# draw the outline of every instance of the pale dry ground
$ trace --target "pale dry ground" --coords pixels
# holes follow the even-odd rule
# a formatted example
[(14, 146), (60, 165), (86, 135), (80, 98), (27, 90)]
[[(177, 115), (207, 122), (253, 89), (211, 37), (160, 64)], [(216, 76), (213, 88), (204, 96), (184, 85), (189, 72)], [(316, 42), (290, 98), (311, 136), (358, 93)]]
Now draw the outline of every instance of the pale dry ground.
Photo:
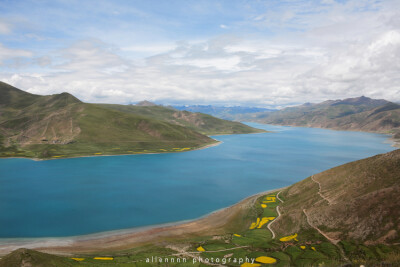
[(157, 227), (143, 230), (132, 229), (122, 233), (113, 233), (96, 236), (91, 235), (67, 238), (35, 239), (21, 241), (5, 240), (0, 240), (0, 255), (4, 255), (19, 248), (28, 248), (53, 254), (67, 255), (102, 252), (107, 251), (109, 252), (128, 249), (148, 244), (164, 243), (170, 241), (175, 241), (196, 236), (206, 236), (222, 234), (226, 233), (226, 227), (233, 221), (239, 218), (244, 214), (254, 205), (256, 200), (262, 195), (282, 189), (276, 189), (256, 194), (249, 197), (232, 206), (214, 212), (207, 216), (192, 221), (174, 225)]

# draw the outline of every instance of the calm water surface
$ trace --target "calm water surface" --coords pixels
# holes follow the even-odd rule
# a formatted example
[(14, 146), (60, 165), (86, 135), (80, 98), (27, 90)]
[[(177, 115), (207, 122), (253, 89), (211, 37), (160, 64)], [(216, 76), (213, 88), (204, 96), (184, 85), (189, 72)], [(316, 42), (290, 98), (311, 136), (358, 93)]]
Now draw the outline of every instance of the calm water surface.
[(385, 135), (306, 128), (283, 127), (257, 124), (251, 124), (256, 127), (275, 131), (274, 133), (218, 136), (214, 138), (223, 142), (221, 145), (203, 150), (169, 154), (79, 158), (41, 161), (34, 161), (27, 159), (0, 159), (0, 237), (49, 237), (78, 235), (192, 219), (233, 204), (250, 195), (263, 191), (287, 186), (313, 174), (344, 163), (393, 150)]

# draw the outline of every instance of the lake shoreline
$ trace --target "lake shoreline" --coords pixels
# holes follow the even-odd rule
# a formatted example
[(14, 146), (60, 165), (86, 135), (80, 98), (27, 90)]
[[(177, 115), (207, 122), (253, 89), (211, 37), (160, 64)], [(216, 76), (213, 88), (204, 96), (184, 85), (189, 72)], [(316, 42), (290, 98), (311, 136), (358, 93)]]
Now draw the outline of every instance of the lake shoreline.
[[(201, 189), (205, 181), (214, 185), (213, 177), (218, 178), (218, 169), (220, 165), (216, 163), (216, 159), (224, 159), (221, 163), (225, 164), (222, 173), (225, 178), (225, 170), (229, 170), (229, 179), (221, 179), (217, 185), (219, 190), (225, 190), (220, 192), (228, 192), (228, 194), (213, 195), (222, 199), (229, 194), (232, 190), (226, 190), (225, 189), (226, 181), (231, 181), (234, 177), (238, 186), (243, 186), (248, 184), (253, 181), (252, 185), (252, 190), (246, 193), (240, 194), (243, 198), (256, 192), (261, 188), (265, 188), (266, 184), (270, 188), (277, 188), (295, 183), (298, 179), (306, 177), (310, 175), (339, 165), (348, 162), (364, 158), (360, 155), (371, 156), (386, 150), (390, 151), (389, 144), (383, 145), (384, 136), (377, 138), (373, 136), (353, 134), (347, 135), (347, 134), (325, 133), (321, 131), (309, 131), (303, 130), (297, 131), (280, 131), (280, 127), (275, 128), (271, 127), (273, 130), (277, 129), (276, 134), (270, 136), (264, 135), (252, 136), (245, 136), (241, 138), (237, 136), (222, 138), (215, 137), (226, 143), (225, 145), (213, 150), (209, 150), (215, 157), (210, 157), (207, 152), (199, 153), (186, 154), (182, 156), (172, 156), (170, 160), (163, 164), (156, 165), (153, 161), (153, 157), (139, 157), (125, 158), (121, 157), (124, 161), (113, 169), (115, 173), (119, 174), (121, 170), (121, 166), (127, 166), (136, 159), (141, 161), (134, 162), (146, 167), (145, 163), (151, 163), (151, 168), (152, 172), (148, 172), (149, 168), (145, 168), (143, 172), (138, 172), (141, 176), (150, 174), (150, 176), (144, 180), (152, 182), (158, 182), (159, 177), (163, 177), (164, 170), (170, 170), (171, 163), (177, 164), (178, 170), (175, 174), (180, 179), (188, 182), (186, 176), (193, 180), (193, 185), (191, 181), (191, 185), (186, 187), (183, 186), (185, 194), (179, 197), (179, 201), (169, 206), (163, 205), (175, 209), (181, 205), (184, 209), (189, 197), (196, 197), (200, 199), (204, 197), (204, 194), (196, 194), (196, 190), (194, 190), (194, 185), (199, 185)], [(242, 201), (230, 207), (219, 210), (198, 219), (199, 214), (204, 214), (211, 210), (215, 210), (226, 205), (215, 206), (209, 209), (204, 209), (202, 213), (191, 213), (193, 208), (188, 208), (179, 212), (186, 214), (186, 218), (197, 218), (194, 220), (173, 222), (181, 218), (185, 219), (185, 217), (170, 216), (169, 218), (163, 217), (165, 219), (157, 221), (170, 221), (170, 224), (149, 225), (152, 221), (147, 221), (147, 227), (124, 229), (132, 225), (140, 225), (140, 223), (135, 223), (135, 219), (131, 221), (134, 223), (129, 223), (121, 224), (126, 227), (115, 226), (100, 228), (98, 229), (123, 229), (108, 232), (97, 232), (96, 234), (88, 235), (71, 236), (55, 238), (0, 238), (0, 255), (17, 248), (24, 247), (47, 250), (47, 249), (53, 253), (88, 253), (91, 251), (106, 251), (110, 249), (115, 251), (145, 244), (157, 244), (160, 239), (171, 238), (175, 239), (183, 236), (190, 237), (204, 235), (212, 235), (219, 232), (228, 221), (241, 205)], [(44, 181), (53, 182), (59, 187), (59, 182), (67, 181), (65, 190), (64, 187), (61, 192), (68, 191), (75, 192), (76, 187), (70, 184), (71, 179), (80, 185), (82, 182), (81, 177), (87, 182), (84, 175), (70, 176), (68, 170), (75, 162), (67, 162), (66, 167), (60, 164), (50, 166), (56, 166), (55, 175), (61, 170), (65, 170), (67, 174), (56, 180), (49, 174), (44, 175)], [(337, 152), (336, 150), (342, 146), (347, 149), (348, 147), (343, 140), (348, 141), (348, 144), (353, 144), (357, 141), (359, 145), (354, 147), (347, 157), (342, 156), (337, 161), (336, 157), (332, 159), (323, 157), (318, 161), (317, 154), (309, 152), (311, 144), (317, 144), (315, 148), (318, 153), (322, 153), (322, 156), (328, 152), (332, 151), (332, 145), (331, 140), (336, 141), (339, 146), (334, 148), (333, 152)], [(129, 197), (119, 204), (132, 210), (132, 205), (127, 203), (141, 203), (144, 198), (140, 193), (136, 199), (133, 196), (131, 190), (124, 192), (125, 188), (120, 186), (114, 188), (119, 180), (113, 180), (110, 184), (115, 192), (122, 192)], [(283, 168), (294, 165), (289, 165), (293, 161), (287, 156), (295, 156), (300, 154), (302, 158), (307, 160), (296, 166), (295, 172), (285, 172)], [(16, 225), (20, 225), (21, 229), (26, 229), (22, 227), (30, 227), (29, 222), (30, 215), (26, 212), (29, 208), (22, 207), (20, 218), (26, 218), (23, 220), (14, 220)], [(23, 168), (27, 162), (18, 161), (15, 165), (12, 165), (10, 169), (4, 169), (9, 171), (8, 179), (14, 177), (15, 168), (20, 168), (22, 174), (31, 175), (32, 173)], [(14, 186), (16, 183), (10, 183), (11, 190), (4, 190), (3, 193), (8, 193), (11, 199), (18, 197), (24, 200), (24, 195), (20, 194), (21, 190), (19, 190), (20, 186)], [(100, 190), (101, 198), (93, 198), (93, 200), (99, 201), (106, 199), (99, 208), (108, 207), (113, 200), (112, 194), (104, 194)], [(172, 188), (167, 182), (166, 186), (154, 196), (158, 197), (158, 201), (162, 201), (167, 198), (172, 197), (170, 193), (163, 195), (163, 193), (169, 191), (164, 188)], [(62, 206), (68, 213), (60, 212), (64, 210), (57, 208), (53, 209), (51, 213), (47, 212), (43, 212), (44, 217), (50, 214), (58, 214), (64, 217), (66, 213), (76, 217), (76, 214), (70, 212)], [(98, 163), (96, 160), (85, 162), (83, 170), (98, 170)], [(277, 162), (281, 164), (279, 169), (274, 170), (272, 165), (266, 165), (277, 158), (278, 155), (285, 155), (281, 160), (279, 157)], [(110, 181), (108, 173), (105, 176), (103, 172), (98, 171), (93, 173), (88, 173), (91, 175), (97, 174), (105, 182)], [(131, 181), (132, 171), (128, 166), (127, 173), (131, 176), (117, 175), (123, 177), (122, 182), (123, 185), (126, 180)], [(3, 236), (19, 236), (18, 232), (13, 235), (12, 229), (3, 229)], [(43, 236), (56, 236), (57, 233), (48, 232), (44, 226), (42, 234), (38, 233)], [(20, 182), (20, 185), (27, 186), (29, 179), (19, 179), (17, 178), (15, 182)], [(197, 150), (219, 145), (222, 142), (215, 142), (199, 148)], [(252, 181), (245, 178), (251, 171), (257, 171)], [(145, 183), (150, 185), (147, 192), (155, 193), (152, 183)], [(31, 218), (32, 221), (43, 222), (40, 216)], [(235, 203), (240, 199), (236, 198), (224, 203)], [(288, 147), (287, 154), (283, 153), (282, 147)], [(208, 166), (218, 166), (218, 168), (204, 168), (205, 164)], [(194, 170), (201, 170), (200, 174), (196, 177)], [(41, 164), (31, 163), (27, 166), (32, 165), (41, 167)], [(54, 224), (58, 227), (62, 227), (64, 222), (60, 220), (60, 225)], [(293, 145), (298, 145), (297, 150), (293, 152)], [(99, 189), (107, 190), (110, 186), (104, 186)], [(90, 233), (91, 229), (88, 228), (83, 232)], [(6, 209), (3, 215), (9, 217)], [(127, 215), (126, 210), (120, 209), (125, 213), (120, 213)], [(72, 217), (65, 217), (67, 222)], [(86, 193), (81, 196), (85, 200)], [(380, 141), (375, 145), (370, 145), (376, 143), (375, 140)], [(203, 179), (201, 183), (197, 182), (199, 179)], [(193, 166), (188, 163), (196, 162)], [(182, 174), (181, 169), (187, 171)], [(41, 201), (46, 201), (50, 198), (46, 198)], [(164, 197), (159, 197), (159, 192)], [(168, 211), (164, 206), (163, 211)], [(261, 159), (272, 159), (266, 161)], [(8, 162), (3, 161), (6, 166)], [(94, 223), (101, 223), (98, 220)], [(313, 138), (303, 138), (310, 136)], [(226, 161), (226, 157), (231, 160)], [(14, 203), (10, 200), (10, 205)], [(15, 212), (11, 208), (8, 210)], [(65, 229), (69, 229), (67, 224)], [(277, 179), (281, 182), (276, 183)], [(94, 165), (88, 164), (94, 162)], [(258, 169), (259, 165), (263, 167)], [(130, 215), (126, 217), (133, 218)], [(75, 234), (78, 232), (69, 232)], [(243, 166), (239, 165), (244, 162)], [(48, 168), (46, 162), (45, 167)], [(46, 185), (43, 181), (42, 185)], [(159, 157), (162, 158), (169, 158), (167, 157)], [(39, 207), (41, 202), (38, 202)], [(366, 151), (364, 147), (368, 148)], [(343, 152), (348, 151), (344, 149)], [(87, 168), (92, 166), (94, 168)], [(106, 193), (110, 191), (103, 191)], [(323, 129), (329, 131), (329, 129)], [(343, 155), (341, 152), (339, 155)], [(115, 166), (113, 163), (111, 166)], [(41, 230), (40, 226), (38, 229)]]
[(21, 238), (0, 238), (0, 257), (20, 248), (26, 248), (54, 254), (65, 255), (70, 255), (92, 253), (103, 251), (114, 251), (131, 248), (152, 243), (157, 243), (164, 239), (177, 239), (182, 238), (188, 235), (210, 234), (212, 233), (216, 234), (239, 212), (252, 206), (256, 200), (262, 195), (283, 190), (288, 187), (286, 187), (269, 190), (252, 195), (230, 206), (215, 211), (195, 219), (148, 226), (102, 232), (84, 235), (65, 237)]
[(188, 152), (193, 151), (200, 150), (216, 146), (221, 144), (224, 142), (214, 139), (212, 140), (216, 141), (216, 142), (209, 144), (193, 149), (185, 151), (178, 151), (160, 152), (154, 153), (156, 152), (144, 153), (136, 153), (124, 154), (106, 155), (108, 154), (102, 155), (95, 155), (75, 156), (71, 157), (53, 158), (48, 158), (42, 159), (38, 158), (20, 157), (4, 157), (0, 158), (0, 160), (3, 159), (26, 159), (36, 161), (58, 160), (63, 159), (87, 158), (92, 157), (101, 157), (122, 156), (143, 155), (163, 154), (174, 153)]
[(276, 124), (257, 122), (248, 122), (251, 123), (257, 123), (266, 125), (277, 126), (291, 127), (302, 128), (312, 128), (319, 129), (336, 131), (353, 132), (365, 133), (378, 134), (386, 135), (387, 137), (387, 143), (390, 143), (392, 147), (399, 148), (400, 148), (400, 139), (398, 139), (394, 138), (394, 134), (385, 132), (367, 131), (360, 130), (344, 129), (327, 128), (321, 127), (302, 126), (296, 125), (292, 125)]
[(137, 153), (123, 154), (119, 154), (92, 155), (74, 156), (70, 157), (50, 158), (41, 159), (41, 158), (19, 157), (1, 157), (0, 160), (3, 159), (27, 159), (35, 161), (57, 160), (62, 159), (84, 158), (88, 157), (115, 156), (119, 156), (140, 155), (165, 154), (169, 153), (173, 153), (188, 152), (193, 151), (200, 150), (216, 146), (222, 144), (223, 142), (210, 137), (213, 136), (238, 135), (241, 134), (256, 134), (271, 133), (274, 131), (269, 131), (265, 130), (265, 131), (250, 133), (234, 133), (218, 134), (208, 135), (211, 139), (215, 141), (214, 143), (206, 144), (202, 146), (190, 150), (184, 151), (176, 151), (160, 152), (154, 153), (156, 152), (144, 153), (141, 152)]

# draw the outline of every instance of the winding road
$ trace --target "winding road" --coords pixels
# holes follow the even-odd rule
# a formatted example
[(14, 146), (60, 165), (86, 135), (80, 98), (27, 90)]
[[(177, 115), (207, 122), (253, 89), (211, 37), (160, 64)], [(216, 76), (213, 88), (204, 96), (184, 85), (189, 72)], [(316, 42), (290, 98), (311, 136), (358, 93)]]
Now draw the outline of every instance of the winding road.
[(284, 201), (283, 200), (279, 198), (279, 194), (283, 191), (280, 191), (276, 196), (278, 200), (282, 203), (284, 203)]
[[(268, 224), (267, 227), (270, 231), (272, 234), (272, 238), (273, 240), (276, 236), (275, 232), (271, 229), (271, 225), (276, 221), (278, 220), (278, 219), (281, 215), (279, 208), (279, 206), (277, 206), (276, 209), (276, 211), (278, 215), (275, 219)], [(278, 200), (282, 203), (284, 203), (284, 201), (283, 200), (279, 198), (279, 194), (282, 192), (280, 190), (276, 196)]]

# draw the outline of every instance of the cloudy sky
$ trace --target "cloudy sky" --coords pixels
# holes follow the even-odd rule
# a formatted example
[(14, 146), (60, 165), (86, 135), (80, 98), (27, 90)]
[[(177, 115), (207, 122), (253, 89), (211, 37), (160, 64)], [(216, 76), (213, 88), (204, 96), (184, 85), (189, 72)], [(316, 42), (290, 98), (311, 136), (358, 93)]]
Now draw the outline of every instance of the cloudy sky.
[(363, 95), (375, 98), (383, 98), (393, 101), (400, 101), (400, 1), (351, 0), (347, 1), (323, 0), (316, 1), (278, 0), (255, 1), (245, 0), (200, 0), (80, 1), (70, 0), (34, 1), (0, 0), (0, 80), (32, 93), (45, 94), (68, 92), (87, 102), (120, 103), (133, 103), (144, 99), (164, 104), (194, 104), (239, 105), (271, 107), (359, 96)]

